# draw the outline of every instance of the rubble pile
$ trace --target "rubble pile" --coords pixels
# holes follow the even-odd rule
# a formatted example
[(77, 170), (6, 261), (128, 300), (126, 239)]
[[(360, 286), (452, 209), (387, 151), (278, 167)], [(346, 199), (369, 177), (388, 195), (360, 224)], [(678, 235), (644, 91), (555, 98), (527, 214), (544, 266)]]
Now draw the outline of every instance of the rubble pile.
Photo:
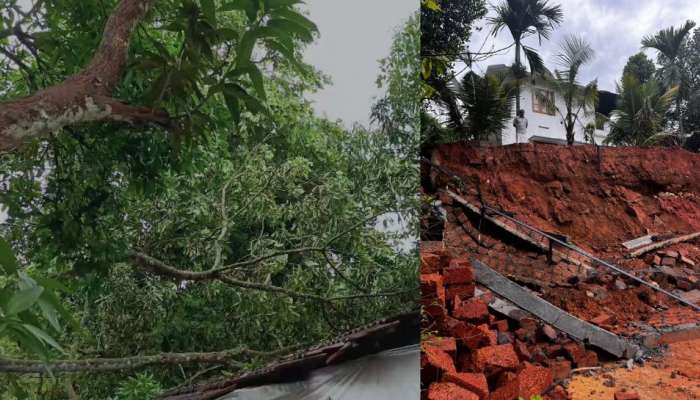
[(542, 298), (582, 319), (615, 333), (634, 337), (645, 331), (698, 322), (700, 315), (643, 285), (579, 258), (566, 259), (555, 253), (550, 257), (541, 249), (520, 241), (482, 221), (479, 215), (469, 211), (445, 194), (444, 188), (450, 188), (478, 207), (480, 196), (489, 204), (513, 214), (516, 218), (542, 230), (564, 236), (577, 246), (615, 263), (640, 278), (695, 303), (700, 302), (700, 238), (667, 246), (638, 257), (627, 258), (630, 250), (623, 247), (623, 242), (656, 232), (661, 241), (700, 230), (700, 167), (700, 156), (680, 150), (649, 148), (616, 149), (607, 147), (599, 154), (590, 146), (574, 147), (523, 145), (500, 147), (483, 147), (455, 144), (440, 147), (433, 153), (433, 162), (461, 177), (466, 183), (462, 188), (435, 168), (427, 168), (424, 191), (434, 196), (445, 213), (442, 239), (450, 255), (457, 257), (468, 253), (512, 280), (538, 292)]
[(466, 257), (450, 257), (440, 242), (422, 242), (421, 247), (421, 287), (424, 312), (421, 369), (422, 398), (429, 400), (469, 399), (512, 400), (521, 397), (528, 399), (534, 395), (543, 394), (545, 399), (562, 400), (569, 398), (561, 383), (568, 378), (573, 368), (593, 367), (599, 365), (597, 354), (526, 313), (506, 316), (497, 313), (488, 307), (494, 295), (475, 284), (471, 264)]

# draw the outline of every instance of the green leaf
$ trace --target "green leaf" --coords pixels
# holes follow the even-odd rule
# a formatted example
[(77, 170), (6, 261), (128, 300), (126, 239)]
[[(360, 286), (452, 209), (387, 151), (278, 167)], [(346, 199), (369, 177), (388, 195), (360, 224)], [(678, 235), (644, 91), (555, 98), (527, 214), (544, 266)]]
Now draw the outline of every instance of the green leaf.
[(34, 305), (44, 290), (42, 287), (36, 286), (26, 289), (17, 291), (9, 300), (6, 307), (6, 314), (11, 315), (15, 315), (29, 308)]
[(14, 274), (18, 268), (18, 264), (16, 258), (12, 249), (8, 242), (1, 238), (0, 239), (0, 265), (7, 275)]
[(237, 51), (237, 65), (242, 65), (248, 63), (250, 60), (257, 38), (255, 30), (247, 30), (243, 36), (238, 46)]
[(300, 0), (265, 0), (265, 5), (266, 9), (270, 10), (274, 10), (280, 8), (285, 8), (290, 7), (297, 4), (301, 4), (304, 2)]
[(41, 329), (32, 325), (26, 324), (21, 325), (30, 333), (36, 338), (42, 342), (49, 345), (62, 353), (66, 353), (65, 352), (58, 342), (57, 342), (47, 333)]
[(61, 326), (58, 319), (58, 314), (56, 310), (51, 303), (44, 299), (40, 297), (37, 302), (44, 316), (49, 322), (53, 328), (57, 331), (61, 331)]
[(254, 21), (256, 19), (259, 9), (260, 4), (258, 0), (233, 0), (223, 5), (220, 9), (220, 11), (224, 11), (243, 10), (246, 14), (250, 21)]
[(8, 327), (10, 328), (11, 336), (20, 344), (20, 348), (25, 351), (40, 356), (45, 359), (48, 357), (45, 346), (42, 341), (26, 330), (22, 324), (12, 323)]
[(434, 12), (438, 12), (442, 11), (441, 7), (440, 6), (437, 2), (436, 0), (421, 0), (421, 5), (426, 8)]
[(200, 0), (202, 11), (202, 13), (207, 20), (213, 25), (216, 23), (216, 8), (214, 0)]
[(236, 124), (240, 123), (241, 117), (240, 105), (239, 98), (236, 96), (228, 93), (222, 89), (226, 105), (233, 119)]
[(264, 82), (262, 73), (256, 65), (252, 63), (248, 63), (233, 70), (226, 74), (226, 77), (234, 80), (243, 75), (247, 74), (251, 81), (255, 90), (260, 98), (264, 100), (266, 99), (266, 95), (264, 87)]
[(268, 20), (267, 26), (273, 28), (277, 29), (290, 35), (296, 35), (300, 37), (303, 41), (308, 42), (312, 41), (313, 37), (310, 30), (306, 27), (294, 21), (287, 19), (279, 18)]
[(263, 104), (259, 100), (252, 96), (241, 86), (237, 84), (233, 83), (228, 83), (224, 85), (224, 92), (225, 96), (232, 96), (242, 100), (246, 105), (246, 106), (251, 112), (258, 113), (262, 112), (263, 113), (267, 112), (267, 110)]
[(314, 32), (318, 32), (318, 28), (316, 24), (303, 15), (293, 10), (276, 10), (273, 15), (276, 17), (284, 18), (294, 22), (305, 27), (309, 30)]
[(267, 45), (269, 48), (278, 52), (288, 60), (302, 75), (306, 75), (306, 71), (304, 67), (297, 59), (293, 51), (286, 47), (280, 43), (273, 40), (267, 41)]

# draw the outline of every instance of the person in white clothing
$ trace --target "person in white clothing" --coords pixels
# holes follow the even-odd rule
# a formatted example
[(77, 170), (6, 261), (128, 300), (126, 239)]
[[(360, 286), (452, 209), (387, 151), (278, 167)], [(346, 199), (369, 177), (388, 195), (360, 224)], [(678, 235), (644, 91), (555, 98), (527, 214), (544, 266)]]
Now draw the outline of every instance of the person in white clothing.
[(521, 108), (517, 113), (517, 114), (513, 121), (513, 125), (516, 130), (516, 143), (519, 143), (519, 139), (521, 136), (525, 138), (527, 133), (528, 121), (525, 117), (525, 111)]

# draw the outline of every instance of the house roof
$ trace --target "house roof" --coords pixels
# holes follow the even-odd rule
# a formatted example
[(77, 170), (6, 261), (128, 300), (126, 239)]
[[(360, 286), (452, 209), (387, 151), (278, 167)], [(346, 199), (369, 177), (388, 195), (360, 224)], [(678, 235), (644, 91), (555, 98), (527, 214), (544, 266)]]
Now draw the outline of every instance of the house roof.
[(215, 399), (242, 388), (302, 380), (313, 370), (347, 361), (386, 350), (419, 343), (420, 339), (420, 316), (418, 311), (380, 320), (345, 333), (328, 342), (316, 345), (280, 358), (270, 363), (262, 369), (244, 373), (231, 378), (221, 378), (202, 383), (175, 388), (167, 391), (161, 395), (160, 400), (208, 400)]

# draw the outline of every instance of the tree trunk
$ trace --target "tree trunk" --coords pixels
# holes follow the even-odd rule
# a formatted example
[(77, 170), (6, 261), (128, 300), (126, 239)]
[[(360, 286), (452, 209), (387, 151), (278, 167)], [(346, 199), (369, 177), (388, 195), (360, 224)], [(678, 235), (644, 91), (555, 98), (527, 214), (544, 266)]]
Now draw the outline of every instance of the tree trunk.
[(133, 32), (157, 0), (121, 0), (115, 8), (106, 23), (101, 42), (91, 61), (83, 70), (59, 84), (42, 90), (25, 98), (0, 103), (0, 152), (17, 149), (32, 141), (70, 125), (95, 121), (116, 121), (130, 123), (154, 123), (169, 126), (171, 120), (165, 111), (143, 107), (133, 107), (110, 97), (120, 81), (126, 65), (130, 39)]
[(571, 114), (570, 111), (567, 115), (565, 124), (567, 145), (571, 146), (572, 145), (574, 144), (574, 138), (575, 140), (574, 131), (574, 124), (572, 120)]
[[(515, 46), (516, 44), (515, 64), (519, 75), (522, 67), (521, 62), (521, 45), (519, 41), (516, 41)], [(516, 113), (520, 108), (521, 104), (520, 99), (520, 84), (519, 80), (520, 76), (516, 76), (517, 80), (516, 81)]]
[(681, 139), (684, 135), (684, 131), (683, 118), (681, 111), (681, 106), (682, 100), (680, 96), (677, 96), (676, 99), (677, 114), (679, 122), (679, 127)]
[[(521, 45), (519, 40), (515, 40), (515, 45), (516, 50), (515, 57), (515, 63), (517, 71), (515, 92), (516, 90), (516, 100), (515, 115), (517, 116), (521, 106), (520, 95), (521, 91), (520, 90), (520, 83), (519, 78), (520, 80), (521, 62)], [(517, 129), (515, 135), (516, 143), (520, 142), (519, 141)]]

